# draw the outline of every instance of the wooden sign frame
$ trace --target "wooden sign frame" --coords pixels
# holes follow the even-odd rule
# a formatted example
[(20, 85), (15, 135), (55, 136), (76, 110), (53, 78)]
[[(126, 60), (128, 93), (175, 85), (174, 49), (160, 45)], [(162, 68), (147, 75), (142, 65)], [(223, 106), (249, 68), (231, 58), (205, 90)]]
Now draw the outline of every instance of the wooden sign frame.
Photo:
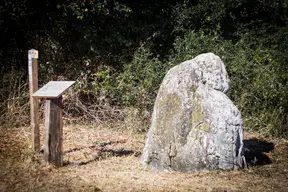
[(45, 127), (44, 150), (44, 157), (46, 161), (53, 164), (57, 166), (62, 166), (63, 164), (63, 128), (62, 111), (63, 107), (62, 102), (62, 94), (70, 87), (76, 82), (74, 81), (50, 81), (45, 85), (33, 94), (32, 95), (33, 98), (46, 98), (45, 121)]
[(70, 87), (76, 82), (74, 81), (50, 81), (40, 89), (33, 94), (32, 95), (33, 98), (46, 98), (45, 121), (44, 156), (46, 161), (53, 164), (57, 166), (63, 166), (63, 131), (62, 108), (63, 110), (62, 101), (62, 94)]

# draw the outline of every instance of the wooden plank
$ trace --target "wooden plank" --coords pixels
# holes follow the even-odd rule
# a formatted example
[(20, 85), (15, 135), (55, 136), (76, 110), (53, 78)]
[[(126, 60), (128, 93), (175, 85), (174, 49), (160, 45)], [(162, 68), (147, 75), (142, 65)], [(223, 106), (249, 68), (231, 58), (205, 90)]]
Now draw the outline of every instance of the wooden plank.
[(63, 133), (62, 112), (62, 96), (58, 97), (60, 98), (56, 98), (48, 99), (46, 101), (45, 122), (45, 131), (44, 152), (44, 157), (46, 161), (53, 164), (57, 166), (62, 166), (63, 164), (63, 159), (62, 155), (63, 151)]
[(35, 98), (55, 98), (60, 97), (63, 93), (65, 91), (76, 82), (74, 81), (51, 81), (45, 85), (32, 95)]
[(31, 49), (33, 50), (29, 50), (28, 55), (28, 61), (29, 75), (30, 103), (30, 114), (31, 120), (30, 125), (31, 123), (32, 141), (32, 146), (33, 150), (39, 152), (40, 150), (40, 142), (39, 123), (39, 102), (37, 98), (33, 98), (32, 95), (34, 93), (38, 90), (38, 66), (37, 61), (38, 55), (38, 51)]

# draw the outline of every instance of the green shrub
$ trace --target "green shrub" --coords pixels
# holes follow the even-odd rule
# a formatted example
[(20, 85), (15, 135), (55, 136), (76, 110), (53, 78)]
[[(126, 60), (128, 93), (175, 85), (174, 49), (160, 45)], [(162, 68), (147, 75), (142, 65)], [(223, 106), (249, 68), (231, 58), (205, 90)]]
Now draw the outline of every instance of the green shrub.
[[(232, 80), (232, 88), (230, 93), (231, 97), (239, 107), (243, 114), (245, 119), (246, 127), (269, 134), (280, 136), (287, 136), (287, 98), (287, 77), (281, 77), (283, 72), (279, 71), (279, 68), (281, 71), (281, 65), (273, 55), (271, 51), (265, 49), (260, 46), (255, 50), (250, 49), (246, 47), (244, 51), (242, 47), (236, 46), (235, 59), (228, 66), (229, 71), (231, 72), (230, 76)], [(237, 52), (240, 48), (241, 52)]]
[(224, 40), (221, 36), (215, 35), (205, 35), (203, 31), (198, 32), (190, 31), (182, 38), (180, 37), (176, 38), (174, 45), (174, 50), (170, 59), (170, 62), (174, 63), (174, 65), (184, 61), (192, 59), (198, 55), (202, 53), (212, 52), (217, 55), (218, 55), (223, 59), (228, 59), (231, 57), (230, 53), (233, 48), (233, 44), (229, 41)]
[(135, 106), (141, 108), (146, 108), (151, 109), (154, 103), (158, 90), (160, 83), (166, 72), (169, 68), (169, 64), (161, 62), (158, 58), (152, 57), (152, 54), (147, 46), (141, 45), (134, 55), (133, 60), (129, 63), (125, 64), (123, 71), (117, 78), (118, 87), (117, 88), (120, 95), (120, 100), (121, 104), (128, 106)]
[(95, 94), (101, 97), (105, 97), (109, 96), (110, 98), (114, 98), (116, 95), (116, 77), (115, 79), (116, 74), (114, 70), (111, 67), (103, 65), (100, 65), (96, 73), (92, 74), (93, 82), (92, 81), (93, 90), (94, 94)]
[(287, 72), (284, 65), (278, 60), (274, 52), (259, 45), (253, 47), (243, 39), (233, 45), (231, 41), (225, 40), (218, 36), (206, 35), (202, 32), (197, 33), (192, 31), (188, 33), (182, 38), (177, 38), (174, 47), (174, 56), (170, 60), (171, 63), (177, 64), (185, 60), (191, 59), (202, 53), (208, 52), (212, 52), (221, 57), (225, 64), (231, 81), (231, 86), (228, 95), (235, 103), (239, 108), (243, 115), (245, 122), (246, 128), (278, 136), (288, 136), (288, 118), (287, 114), (288, 108), (287, 100), (288, 96), (287, 87)]

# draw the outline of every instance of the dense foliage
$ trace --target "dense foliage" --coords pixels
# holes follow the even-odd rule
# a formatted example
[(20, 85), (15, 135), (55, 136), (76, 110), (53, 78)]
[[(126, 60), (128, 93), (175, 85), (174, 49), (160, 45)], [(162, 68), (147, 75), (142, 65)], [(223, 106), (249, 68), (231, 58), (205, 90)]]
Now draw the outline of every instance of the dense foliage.
[[(247, 128), (278, 136), (288, 136), (288, 15), (288, 0), (196, 0), (162, 1), (142, 0), (138, 1), (114, 0), (45, 0), (41, 1), (23, 0), (2, 0), (0, 6), (0, 74), (2, 78), (0, 88), (0, 121), (7, 123), (11, 118), (10, 114), (30, 114), (25, 110), (18, 110), (27, 105), (27, 50), (33, 48), (38, 49), (40, 54), (39, 62), (40, 86), (52, 79), (78, 79), (78, 84), (75, 88), (79, 99), (90, 105), (94, 104), (127, 107), (133, 106), (144, 111), (151, 111), (161, 81), (165, 74), (172, 66), (205, 52), (213, 52), (221, 57), (225, 63), (232, 82), (232, 86), (229, 95), (240, 109), (244, 116)], [(25, 124), (27, 119), (23, 119), (20, 124)], [(81, 116), (81, 111), (76, 113)]]

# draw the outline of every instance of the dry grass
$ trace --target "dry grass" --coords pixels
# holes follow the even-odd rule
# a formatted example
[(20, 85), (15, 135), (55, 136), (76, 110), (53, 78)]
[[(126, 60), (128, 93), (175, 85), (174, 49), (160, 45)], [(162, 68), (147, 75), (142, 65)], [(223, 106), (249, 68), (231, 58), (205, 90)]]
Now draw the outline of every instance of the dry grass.
[(65, 166), (60, 168), (56, 168), (45, 163), (41, 154), (35, 154), (31, 152), (30, 133), (29, 128), (26, 127), (14, 129), (0, 129), (0, 159), (1, 163), (0, 170), (0, 191), (155, 191), (159, 192), (176, 191), (222, 191), (288, 191), (288, 142), (284, 140), (271, 139), (264, 138), (258, 134), (247, 134), (247, 138), (258, 138), (268, 140), (275, 144), (275, 150), (265, 154), (272, 159), (272, 163), (261, 166), (252, 167), (247, 170), (226, 172), (222, 171), (191, 173), (163, 172), (154, 172), (145, 169), (139, 164), (140, 155), (144, 145), (145, 135), (132, 132), (121, 123), (119, 124), (95, 126), (89, 125), (64, 125), (64, 154)]

